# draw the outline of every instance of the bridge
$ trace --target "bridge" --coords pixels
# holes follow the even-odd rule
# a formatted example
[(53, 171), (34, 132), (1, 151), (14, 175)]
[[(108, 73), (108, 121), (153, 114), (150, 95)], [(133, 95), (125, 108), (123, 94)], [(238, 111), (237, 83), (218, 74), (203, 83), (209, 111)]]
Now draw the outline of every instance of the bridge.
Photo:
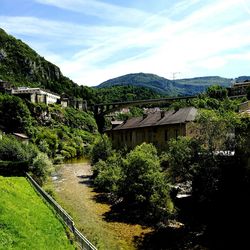
[(180, 97), (172, 97), (155, 99), (139, 100), (134, 101), (118, 102), (111, 103), (95, 104), (88, 107), (88, 108), (94, 112), (94, 116), (96, 120), (98, 127), (99, 132), (102, 133), (104, 128), (105, 122), (104, 116), (115, 111), (119, 110), (123, 108), (134, 106), (144, 105), (153, 104), (160, 104), (165, 103), (169, 104), (175, 101), (183, 100), (187, 100), (195, 98), (197, 98), (197, 96), (184, 96)]

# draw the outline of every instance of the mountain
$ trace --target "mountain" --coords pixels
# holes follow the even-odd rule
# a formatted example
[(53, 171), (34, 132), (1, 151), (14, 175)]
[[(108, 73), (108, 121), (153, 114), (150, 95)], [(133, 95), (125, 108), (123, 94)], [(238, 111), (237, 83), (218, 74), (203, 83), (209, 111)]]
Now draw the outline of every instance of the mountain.
[(55, 65), (41, 57), (37, 52), (32, 49), (26, 44), (10, 35), (7, 34), (4, 30), (0, 28), (0, 79), (3, 80), (8, 81), (15, 86), (20, 86), (41, 87), (52, 91), (60, 94), (64, 93), (70, 96), (74, 96), (83, 98), (89, 101), (93, 96), (94, 89), (82, 86), (79, 86), (71, 80), (63, 75), (59, 68)]
[(219, 77), (219, 76), (200, 77), (184, 79), (170, 80), (153, 74), (139, 73), (130, 74), (118, 77), (104, 82), (97, 86), (97, 88), (106, 88), (119, 85), (129, 85), (145, 87), (152, 89), (158, 93), (171, 96), (178, 95), (194, 95), (202, 92), (208, 87), (214, 84), (216, 84), (227, 87), (231, 85), (232, 79)]

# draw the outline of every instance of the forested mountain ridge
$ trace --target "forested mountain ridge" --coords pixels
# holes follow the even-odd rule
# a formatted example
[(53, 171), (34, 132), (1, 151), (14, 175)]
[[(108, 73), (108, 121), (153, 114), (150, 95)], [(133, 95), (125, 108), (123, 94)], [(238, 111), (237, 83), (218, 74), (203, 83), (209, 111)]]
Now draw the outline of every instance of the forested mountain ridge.
[(231, 85), (233, 79), (228, 78), (224, 78), (217, 76), (199, 77), (186, 79), (182, 79), (170, 80), (153, 74), (139, 73), (129, 74), (115, 78), (109, 80), (104, 82), (97, 86), (97, 88), (103, 88), (120, 85), (120, 86), (127, 85), (146, 87), (151, 89), (161, 94), (170, 96), (179, 95), (194, 95), (202, 92), (206, 90), (206, 88), (212, 85), (217, 84), (221, 86), (227, 87)]

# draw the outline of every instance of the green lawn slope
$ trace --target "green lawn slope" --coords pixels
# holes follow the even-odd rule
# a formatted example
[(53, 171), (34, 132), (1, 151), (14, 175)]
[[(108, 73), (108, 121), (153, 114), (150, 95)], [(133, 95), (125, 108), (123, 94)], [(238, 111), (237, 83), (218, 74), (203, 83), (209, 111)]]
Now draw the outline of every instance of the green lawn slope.
[(52, 211), (41, 199), (33, 189), (25, 178), (21, 177), (4, 177), (0, 176), (0, 249), (74, 249), (74, 246), (70, 242), (66, 235), (65, 229), (61, 222), (56, 218)]

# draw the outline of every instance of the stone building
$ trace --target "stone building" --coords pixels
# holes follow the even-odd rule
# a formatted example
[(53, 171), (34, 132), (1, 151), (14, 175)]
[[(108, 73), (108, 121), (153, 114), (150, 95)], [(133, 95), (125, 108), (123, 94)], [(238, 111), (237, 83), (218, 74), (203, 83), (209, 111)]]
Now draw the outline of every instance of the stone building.
[(162, 149), (166, 148), (167, 142), (172, 138), (176, 138), (179, 136), (193, 136), (194, 132), (191, 125), (191, 122), (194, 121), (197, 114), (197, 109), (193, 107), (186, 107), (188, 108), (183, 108), (176, 111), (175, 110), (165, 111), (160, 111), (153, 113), (146, 114), (142, 117), (138, 117), (129, 119), (125, 121), (121, 124), (111, 129), (106, 131), (107, 135), (111, 138), (114, 148), (118, 148), (125, 145), (129, 148), (133, 148), (138, 145), (144, 142), (153, 143), (157, 148)]

